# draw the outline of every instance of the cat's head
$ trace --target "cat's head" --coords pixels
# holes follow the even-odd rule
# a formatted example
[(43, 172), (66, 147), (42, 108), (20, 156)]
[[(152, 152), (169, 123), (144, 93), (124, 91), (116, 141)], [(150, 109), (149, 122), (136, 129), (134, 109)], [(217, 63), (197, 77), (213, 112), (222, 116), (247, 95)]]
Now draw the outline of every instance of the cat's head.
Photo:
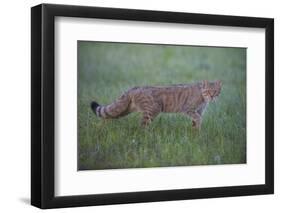
[(201, 83), (201, 89), (203, 98), (208, 102), (213, 101), (217, 100), (216, 99), (220, 94), (222, 86), (222, 82), (220, 80), (212, 82), (205, 80)]

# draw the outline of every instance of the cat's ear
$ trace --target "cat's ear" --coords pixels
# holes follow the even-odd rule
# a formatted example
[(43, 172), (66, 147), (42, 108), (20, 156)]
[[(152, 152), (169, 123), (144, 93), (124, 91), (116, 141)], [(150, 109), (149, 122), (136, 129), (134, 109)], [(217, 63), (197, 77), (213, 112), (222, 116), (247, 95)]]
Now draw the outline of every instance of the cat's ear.
[(222, 86), (222, 82), (223, 81), (219, 80), (215, 82), (217, 83), (216, 84), (220, 87)]

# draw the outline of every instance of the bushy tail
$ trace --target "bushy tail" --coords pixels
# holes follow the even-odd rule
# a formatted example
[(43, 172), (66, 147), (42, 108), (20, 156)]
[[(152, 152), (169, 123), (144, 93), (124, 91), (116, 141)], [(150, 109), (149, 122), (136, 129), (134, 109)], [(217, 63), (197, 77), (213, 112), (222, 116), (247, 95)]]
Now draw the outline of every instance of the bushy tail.
[(96, 113), (98, 107), (100, 107), (100, 106), (97, 102), (93, 101), (91, 104), (91, 108), (96, 115), (97, 115), (97, 111)]
[(103, 106), (99, 105), (98, 103), (94, 101), (91, 103), (91, 107), (93, 111), (98, 117), (105, 118), (117, 118), (128, 114), (129, 112), (130, 97), (126, 93), (124, 94), (111, 104)]

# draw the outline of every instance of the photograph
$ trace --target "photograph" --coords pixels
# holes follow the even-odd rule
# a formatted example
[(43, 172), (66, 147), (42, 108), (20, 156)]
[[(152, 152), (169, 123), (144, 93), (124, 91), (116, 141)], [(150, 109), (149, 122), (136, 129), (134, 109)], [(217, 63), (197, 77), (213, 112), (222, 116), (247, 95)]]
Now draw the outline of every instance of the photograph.
[(78, 40), (77, 45), (77, 78), (78, 92), (77, 96), (78, 134), (78, 167), (78, 171), (93, 170), (142, 168), (239, 164), (247, 164), (246, 139), (246, 65), (247, 48), (164, 44), (128, 43)]
[[(249, 10), (247, 14), (237, 14), (233, 11), (223, 13), (209, 10), (210, 5), (200, 13), (190, 10), (175, 10), (171, 7), (167, 10), (153, 10), (142, 8), (52, 4), (45, 3), (31, 6), (31, 27), (30, 38), (31, 43), (30, 92), (31, 107), (30, 174), (30, 204), (42, 209), (186, 200), (274, 194), (274, 95), (274, 18), (261, 16)], [(249, 202), (249, 209), (256, 205)]]

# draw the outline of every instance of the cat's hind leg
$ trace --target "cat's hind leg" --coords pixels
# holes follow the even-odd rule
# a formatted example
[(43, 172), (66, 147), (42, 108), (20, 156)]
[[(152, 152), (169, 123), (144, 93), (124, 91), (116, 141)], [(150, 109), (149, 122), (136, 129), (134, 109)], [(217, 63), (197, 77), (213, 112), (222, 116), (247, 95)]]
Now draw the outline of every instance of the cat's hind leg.
[(141, 126), (144, 127), (148, 126), (159, 113), (158, 111), (150, 111), (148, 110), (143, 112), (143, 116), (141, 122)]
[(142, 96), (142, 98), (140, 100), (136, 101), (137, 108), (137, 112), (138, 111), (142, 113), (141, 126), (144, 127), (148, 126), (159, 113), (160, 113), (161, 109), (161, 108), (158, 102), (156, 102), (154, 98), (152, 96), (148, 95), (144, 96)]
[(141, 126), (144, 127), (148, 126), (153, 120), (160, 112), (161, 111), (161, 107), (156, 103), (151, 103), (150, 101), (150, 104), (148, 103), (143, 104), (141, 107), (143, 116), (141, 122)]

